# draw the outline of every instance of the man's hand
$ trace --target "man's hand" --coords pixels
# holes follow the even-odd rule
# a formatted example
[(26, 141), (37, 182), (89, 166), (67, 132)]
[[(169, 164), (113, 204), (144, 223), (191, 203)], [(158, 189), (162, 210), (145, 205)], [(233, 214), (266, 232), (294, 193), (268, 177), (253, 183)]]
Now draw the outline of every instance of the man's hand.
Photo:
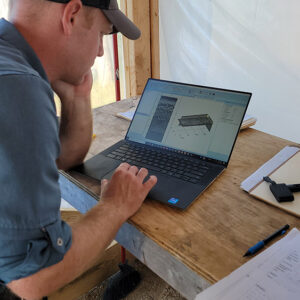
[(69, 102), (70, 101), (74, 101), (77, 99), (83, 100), (85, 99), (89, 99), (93, 82), (93, 79), (91, 70), (83, 77), (82, 82), (77, 85), (73, 85), (60, 80), (54, 81), (51, 85), (54, 91), (59, 97), (62, 103), (62, 105), (65, 101)]
[(102, 180), (101, 189), (101, 201), (111, 205), (113, 210), (120, 215), (123, 222), (125, 221), (134, 214), (135, 214), (142, 204), (146, 197), (149, 192), (157, 182), (156, 176), (151, 176), (148, 180), (144, 182), (145, 179), (148, 174), (148, 170), (144, 168), (139, 169), (135, 166), (131, 166), (126, 163), (122, 163), (116, 170), (112, 177), (111, 181), (105, 180), (107, 179)]
[(84, 77), (81, 83), (77, 85), (73, 85), (62, 81), (56, 81), (52, 83), (52, 88), (60, 98), (61, 102), (61, 116), (60, 131), (61, 153), (57, 161), (58, 168), (65, 170), (82, 162), (90, 146), (92, 135), (92, 120), (90, 94), (93, 81), (91, 70)]

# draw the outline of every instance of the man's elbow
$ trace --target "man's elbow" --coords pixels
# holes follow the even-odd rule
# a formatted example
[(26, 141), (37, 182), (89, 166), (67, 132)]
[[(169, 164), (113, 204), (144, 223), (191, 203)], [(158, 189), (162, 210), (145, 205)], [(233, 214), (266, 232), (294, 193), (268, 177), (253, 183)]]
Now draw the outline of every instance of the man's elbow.
[(34, 284), (31, 280), (27, 281), (26, 278), (22, 279), (21, 279), (10, 282), (7, 286), (14, 294), (21, 298), (23, 298), (27, 300), (39, 300), (46, 296), (43, 292), (41, 287), (36, 284)]
[(70, 169), (83, 163), (85, 156), (82, 155), (82, 156), (72, 160), (63, 160), (58, 158), (56, 161), (57, 168), (61, 170), (66, 171)]

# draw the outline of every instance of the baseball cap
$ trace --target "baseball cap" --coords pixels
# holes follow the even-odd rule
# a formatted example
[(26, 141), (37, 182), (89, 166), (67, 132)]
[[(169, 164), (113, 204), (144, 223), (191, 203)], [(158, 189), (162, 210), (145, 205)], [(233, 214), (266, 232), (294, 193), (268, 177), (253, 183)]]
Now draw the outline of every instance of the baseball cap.
[[(81, 0), (82, 4), (86, 6), (89, 6), (101, 9), (102, 12), (113, 25), (113, 33), (121, 32), (125, 36), (130, 39), (135, 40), (140, 37), (141, 33), (138, 27), (128, 18), (120, 11), (118, 5), (117, 0)], [(67, 3), (71, 0), (47, 0), (50, 1), (60, 3)]]

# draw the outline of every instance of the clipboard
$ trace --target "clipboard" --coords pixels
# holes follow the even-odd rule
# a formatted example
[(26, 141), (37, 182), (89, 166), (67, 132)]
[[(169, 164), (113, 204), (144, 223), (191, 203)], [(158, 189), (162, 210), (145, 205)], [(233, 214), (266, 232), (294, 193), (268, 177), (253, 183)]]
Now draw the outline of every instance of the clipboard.
[(268, 176), (277, 183), (293, 184), (300, 183), (300, 147), (294, 146), (287, 146), (255, 172), (241, 183), (241, 188), (257, 199), (264, 201), (300, 218), (300, 192), (294, 193), (294, 201), (290, 202), (278, 202), (270, 191), (269, 184), (263, 180), (263, 176)]

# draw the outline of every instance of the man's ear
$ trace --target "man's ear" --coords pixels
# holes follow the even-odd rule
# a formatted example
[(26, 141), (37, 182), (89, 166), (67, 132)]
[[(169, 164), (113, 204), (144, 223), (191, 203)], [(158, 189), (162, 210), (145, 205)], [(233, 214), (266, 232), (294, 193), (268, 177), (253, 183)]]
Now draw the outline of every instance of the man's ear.
[(74, 24), (77, 20), (79, 13), (82, 8), (82, 4), (81, 0), (70, 0), (65, 6), (63, 11), (62, 20), (61, 18), (63, 30), (66, 35), (71, 35), (73, 28)]

